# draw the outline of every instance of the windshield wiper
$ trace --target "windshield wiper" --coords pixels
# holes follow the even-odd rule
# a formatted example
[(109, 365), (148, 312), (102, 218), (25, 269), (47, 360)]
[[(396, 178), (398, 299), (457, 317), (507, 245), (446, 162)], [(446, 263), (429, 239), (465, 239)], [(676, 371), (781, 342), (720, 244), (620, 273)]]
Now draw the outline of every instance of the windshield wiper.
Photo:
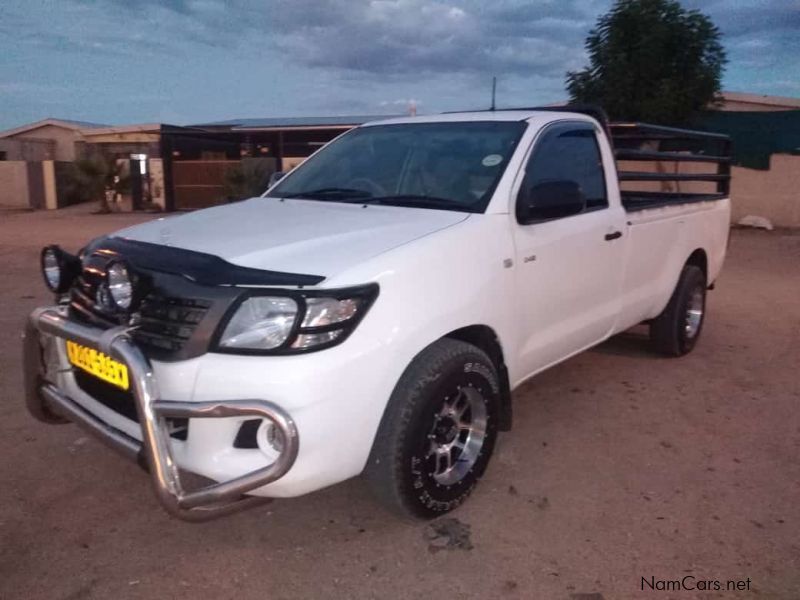
[(454, 199), (427, 195), (407, 194), (380, 196), (374, 196), (368, 191), (350, 188), (329, 187), (283, 195), (284, 198), (306, 198), (323, 200), (328, 199), (343, 202), (418, 207), (423, 207), (449, 209), (455, 208), (469, 212), (473, 210), (471, 205), (467, 205)]
[(334, 198), (338, 199), (359, 198), (369, 198), (373, 195), (368, 191), (350, 188), (330, 187), (288, 194), (283, 198), (310, 198), (315, 199)]
[(380, 196), (367, 198), (364, 202), (370, 204), (402, 205), (403, 206), (423, 206), (427, 207), (451, 209), (455, 207), (461, 210), (472, 211), (472, 206), (450, 198), (439, 197), (426, 195), (408, 194), (400, 194), (402, 195)]

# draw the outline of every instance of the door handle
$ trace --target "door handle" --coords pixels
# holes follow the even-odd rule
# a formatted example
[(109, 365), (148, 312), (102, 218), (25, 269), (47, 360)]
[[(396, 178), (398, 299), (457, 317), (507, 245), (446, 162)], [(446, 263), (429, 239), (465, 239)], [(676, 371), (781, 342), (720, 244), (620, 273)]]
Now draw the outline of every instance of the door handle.
[(623, 235), (621, 231), (616, 231), (614, 232), (605, 234), (604, 239), (607, 241), (611, 241), (619, 238)]

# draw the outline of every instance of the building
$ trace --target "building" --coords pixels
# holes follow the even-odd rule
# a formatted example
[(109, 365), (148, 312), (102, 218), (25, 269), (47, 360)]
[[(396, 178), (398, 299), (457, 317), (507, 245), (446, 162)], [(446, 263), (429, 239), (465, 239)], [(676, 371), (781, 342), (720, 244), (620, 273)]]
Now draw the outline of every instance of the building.
[(227, 135), (241, 143), (242, 156), (258, 157), (271, 156), (278, 161), (279, 170), (290, 170), (321, 146), (342, 133), (354, 127), (370, 121), (389, 118), (385, 115), (375, 116), (301, 117), (293, 118), (256, 118), (225, 121), (195, 125), (194, 127)]
[(727, 112), (769, 112), (793, 110), (800, 110), (800, 98), (794, 98), (725, 91), (721, 93), (721, 99), (720, 103), (714, 106), (712, 110)]
[(800, 154), (800, 99), (730, 92), (722, 92), (720, 103), (714, 106), (700, 118), (699, 123), (704, 129), (724, 133), (730, 136), (733, 142), (734, 154), (734, 164), (754, 169), (769, 170), (773, 155), (784, 154), (792, 155)]
[[(115, 207), (121, 211), (156, 207), (167, 211), (203, 208), (261, 192), (272, 172), (290, 170), (323, 145), (354, 126), (387, 116), (335, 116), (330, 117), (262, 118), (238, 119), (181, 126), (157, 123), (112, 126), (55, 119), (47, 119), (0, 133), (0, 184), (6, 184), (5, 190), (0, 189), (0, 205), (40, 208), (57, 208), (70, 203), (63, 192), (67, 186), (61, 184), (69, 175), (70, 163), (79, 159), (99, 156), (119, 161), (128, 161), (131, 189)], [(245, 185), (231, 186), (229, 181), (238, 177)]]
[(17, 161), (41, 161), (45, 160), (74, 161), (81, 153), (80, 147), (84, 139), (83, 133), (102, 126), (101, 124), (79, 121), (49, 118), (12, 129), (0, 132), (0, 160)]
[(358, 125), (388, 116), (334, 116), (327, 117), (265, 118), (238, 119), (198, 124), (180, 128), (173, 128), (162, 135), (162, 150), (164, 158), (164, 168), (168, 181), (166, 210), (178, 210), (204, 207), (228, 201), (232, 198), (226, 184), (227, 175), (232, 171), (244, 172), (243, 178), (251, 178), (250, 194), (266, 187), (266, 181), (272, 172), (290, 170), (322, 146), (344, 132)]
[[(272, 172), (290, 170), (327, 142), (346, 131), (366, 122), (390, 116), (355, 116), (234, 119), (180, 126), (156, 123), (121, 126), (110, 126), (57, 119), (47, 119), (0, 133), (0, 205), (39, 208), (58, 208), (68, 203), (61, 184), (74, 159), (100, 155), (120, 161), (128, 161), (132, 187), (115, 208), (123, 211), (154, 207), (167, 211), (193, 209), (216, 205), (260, 193)], [(749, 213), (768, 217), (777, 225), (800, 227), (800, 203), (798, 178), (800, 164), (800, 99), (725, 91), (721, 95), (721, 101), (706, 112), (696, 126), (730, 135), (733, 140), (734, 156), (732, 192), (734, 221)]]
[(722, 102), (702, 117), (702, 126), (706, 129), (727, 134), (732, 138), (734, 162), (731, 170), (732, 222), (738, 222), (741, 218), (751, 215), (765, 217), (775, 226), (800, 228), (800, 99), (731, 92), (722, 92)]

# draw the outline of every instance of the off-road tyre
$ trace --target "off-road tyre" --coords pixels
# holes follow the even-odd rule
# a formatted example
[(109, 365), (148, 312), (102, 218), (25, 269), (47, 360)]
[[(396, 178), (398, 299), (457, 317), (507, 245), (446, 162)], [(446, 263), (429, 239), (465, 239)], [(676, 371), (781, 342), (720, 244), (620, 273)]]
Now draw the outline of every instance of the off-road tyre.
[[(500, 391), (499, 378), (496, 368), (486, 353), (471, 344), (448, 338), (444, 338), (427, 347), (408, 366), (394, 389), (381, 422), (365, 472), (366, 479), (379, 500), (399, 516), (423, 519), (434, 518), (455, 509), (467, 499), (486, 469), (496, 441)], [(450, 462), (439, 452), (448, 447), (452, 448)], [(481, 446), (474, 445), (478, 437), (469, 437), (482, 429)], [(461, 452), (458, 443), (470, 448), (470, 453)], [(466, 430), (462, 424), (471, 419), (473, 424)], [(455, 466), (449, 470), (445, 468), (449, 463)]]

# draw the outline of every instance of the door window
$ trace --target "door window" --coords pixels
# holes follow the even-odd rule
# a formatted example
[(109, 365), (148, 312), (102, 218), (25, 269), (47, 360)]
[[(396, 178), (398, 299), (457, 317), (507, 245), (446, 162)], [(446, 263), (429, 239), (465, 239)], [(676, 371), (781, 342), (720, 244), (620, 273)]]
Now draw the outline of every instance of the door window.
[(586, 210), (601, 209), (608, 206), (605, 180), (601, 155), (593, 127), (588, 124), (564, 123), (550, 126), (537, 143), (526, 166), (526, 172), (518, 199), (530, 197), (530, 191), (544, 184), (556, 182), (571, 182), (577, 185), (586, 204)]

